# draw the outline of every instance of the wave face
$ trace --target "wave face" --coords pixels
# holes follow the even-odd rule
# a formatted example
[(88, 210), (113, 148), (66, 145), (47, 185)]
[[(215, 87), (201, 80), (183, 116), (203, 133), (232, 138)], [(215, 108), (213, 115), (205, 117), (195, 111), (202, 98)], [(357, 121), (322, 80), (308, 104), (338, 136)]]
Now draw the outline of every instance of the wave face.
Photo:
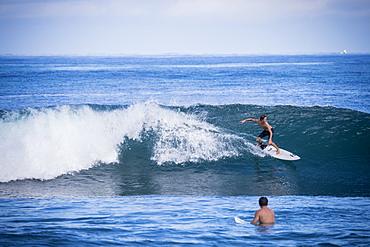
[[(0, 134), (1, 139), (0, 156), (0, 186), (5, 192), (7, 182), (16, 183), (19, 190), (30, 183), (60, 183), (61, 179), (68, 179), (69, 183), (65, 183), (59, 190), (77, 195), (97, 195), (168, 194), (191, 194), (254, 195), (262, 193), (266, 194), (341, 195), (354, 195), (369, 196), (370, 152), (368, 142), (370, 135), (370, 114), (351, 110), (331, 107), (314, 107), (231, 105), (216, 106), (208, 105), (198, 105), (187, 107), (173, 107), (161, 106), (152, 102), (148, 102), (127, 106), (71, 105), (43, 108), (32, 108), (16, 111), (1, 111)], [(263, 113), (268, 115), (269, 122), (275, 129), (274, 141), (281, 147), (299, 155), (302, 159), (294, 163), (278, 161), (261, 153), (255, 146), (254, 140), (261, 131), (255, 123), (249, 122), (239, 124), (240, 120), (250, 117), (257, 118)], [(70, 188), (76, 186), (81, 188), (71, 191)], [(93, 193), (83, 189), (88, 187)]]

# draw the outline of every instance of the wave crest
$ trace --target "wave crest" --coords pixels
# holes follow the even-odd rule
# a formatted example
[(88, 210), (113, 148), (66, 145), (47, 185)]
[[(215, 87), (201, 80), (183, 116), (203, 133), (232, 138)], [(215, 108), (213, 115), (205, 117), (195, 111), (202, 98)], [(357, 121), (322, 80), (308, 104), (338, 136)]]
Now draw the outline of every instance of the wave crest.
[(148, 102), (114, 109), (104, 109), (92, 106), (61, 106), (50, 108), (31, 109), (3, 113), (0, 125), (1, 146), (0, 167), (2, 171), (0, 181), (5, 182), (12, 180), (32, 178), (39, 179), (51, 179), (63, 174), (88, 169), (100, 162), (107, 163), (117, 162), (119, 150), (119, 144), (128, 140), (147, 142), (147, 146), (151, 146), (151, 160), (160, 165), (167, 163), (173, 163), (178, 164), (203, 160), (213, 161), (225, 157), (231, 157), (239, 155), (241, 151), (238, 144), (244, 140), (233, 134), (228, 133), (192, 115), (162, 107), (152, 102)]

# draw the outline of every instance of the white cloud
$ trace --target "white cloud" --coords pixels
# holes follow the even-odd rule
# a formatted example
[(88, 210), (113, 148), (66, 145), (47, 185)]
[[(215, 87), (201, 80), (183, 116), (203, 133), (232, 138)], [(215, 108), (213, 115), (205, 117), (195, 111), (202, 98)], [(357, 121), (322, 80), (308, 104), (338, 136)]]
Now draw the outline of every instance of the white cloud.
[(269, 20), (277, 18), (288, 18), (292, 16), (317, 14), (322, 9), (323, 9), (328, 1), (326, 0), (249, 0), (180, 0), (169, 7), (167, 11), (171, 15), (181, 17), (197, 17), (220, 18), (225, 18), (229, 20), (238, 20), (236, 21), (245, 20)]
[[(36, 17), (78, 17), (91, 16), (95, 17), (128, 16), (157, 16), (165, 18), (190, 18), (222, 19), (239, 21), (242, 20), (270, 20), (276, 18), (285, 18), (309, 15), (309, 16), (321, 14), (329, 6), (335, 7), (339, 5), (358, 6), (366, 5), (366, 0), (258, 0), (103, 0), (55, 0), (51, 1), (25, 0), (3, 1), (0, 1), (0, 18), (13, 17), (29, 18)], [(363, 8), (357, 8), (357, 11), (363, 11)]]
[(145, 15), (149, 13), (152, 7), (156, 6), (152, 4), (147, 4), (154, 2), (146, 1), (124, 0), (107, 0), (103, 1), (95, 0), (66, 0), (44, 1), (34, 1), (15, 1), (13, 2), (9, 1), (0, 3), (0, 15), (3, 17), (28, 18), (39, 17), (76, 17), (93, 16), (97, 17), (106, 16), (122, 16)]

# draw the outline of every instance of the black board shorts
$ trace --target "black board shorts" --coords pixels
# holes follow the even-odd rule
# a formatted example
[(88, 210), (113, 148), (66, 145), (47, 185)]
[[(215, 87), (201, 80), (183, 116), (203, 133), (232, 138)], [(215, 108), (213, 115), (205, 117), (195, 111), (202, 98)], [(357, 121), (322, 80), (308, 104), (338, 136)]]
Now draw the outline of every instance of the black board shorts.
[[(266, 130), (263, 130), (259, 136), (257, 136), (261, 138), (261, 139), (265, 137), (266, 136), (270, 136), (270, 132)], [(274, 135), (274, 130), (272, 127), (271, 131)]]

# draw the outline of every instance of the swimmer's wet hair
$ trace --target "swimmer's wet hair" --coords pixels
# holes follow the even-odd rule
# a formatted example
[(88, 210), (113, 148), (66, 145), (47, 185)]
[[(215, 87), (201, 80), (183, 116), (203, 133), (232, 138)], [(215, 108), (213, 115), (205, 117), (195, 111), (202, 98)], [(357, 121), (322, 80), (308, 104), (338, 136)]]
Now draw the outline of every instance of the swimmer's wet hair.
[(265, 197), (261, 197), (259, 200), (259, 204), (262, 208), (262, 206), (267, 206), (268, 204), (268, 199)]

